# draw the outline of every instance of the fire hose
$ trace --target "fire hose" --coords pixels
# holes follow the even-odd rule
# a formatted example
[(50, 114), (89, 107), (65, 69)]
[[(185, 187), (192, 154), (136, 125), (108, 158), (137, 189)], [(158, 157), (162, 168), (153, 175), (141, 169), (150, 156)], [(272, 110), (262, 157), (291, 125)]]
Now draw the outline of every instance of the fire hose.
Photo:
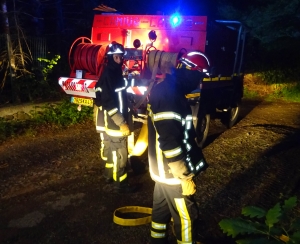
[(102, 63), (103, 64), (107, 46), (105, 45), (94, 44), (88, 43), (81, 43), (76, 46), (74, 53), (73, 59), (74, 65), (74, 69), (81, 69), (86, 70), (93, 74), (100, 76), (103, 67)]
[[(151, 220), (152, 208), (136, 206), (125, 206), (127, 207), (122, 207), (117, 209), (114, 211), (113, 222), (116, 224), (123, 226), (137, 226), (151, 223)], [(142, 214), (146, 214), (149, 216), (143, 217), (130, 219), (128, 218), (123, 218), (116, 216), (120, 213), (120, 214), (137, 213)], [(173, 218), (171, 218), (171, 225), (174, 236), (175, 234), (173, 222)], [(200, 242), (196, 242), (196, 244), (201, 244)]]
[(177, 62), (178, 58), (178, 53), (174, 53), (161, 51), (157, 50), (152, 50), (154, 51), (150, 51), (148, 55), (148, 59), (147, 66), (152, 73), (155, 68), (155, 64), (161, 70), (165, 70), (166, 67), (172, 65), (170, 66), (176, 67)]
[(139, 101), (134, 105), (134, 109), (138, 109), (145, 100), (150, 93), (152, 89), (152, 88), (156, 82), (156, 76), (159, 70), (166, 70), (170, 65), (171, 63), (171, 66), (176, 67), (176, 65), (178, 57), (178, 53), (172, 53), (156, 50), (154, 50), (149, 52), (148, 56), (148, 60), (147, 64), (148, 68), (152, 73), (149, 85), (147, 90), (143, 95)]
[[(116, 224), (124, 226), (135, 226), (147, 224), (151, 222), (151, 220), (152, 208), (143, 207), (137, 206), (125, 206), (127, 207), (122, 207), (115, 210), (114, 213), (113, 220)], [(146, 214), (150, 216), (132, 219), (128, 219), (122, 218), (117, 216), (117, 213), (122, 213), (120, 214), (129, 213), (137, 213)]]

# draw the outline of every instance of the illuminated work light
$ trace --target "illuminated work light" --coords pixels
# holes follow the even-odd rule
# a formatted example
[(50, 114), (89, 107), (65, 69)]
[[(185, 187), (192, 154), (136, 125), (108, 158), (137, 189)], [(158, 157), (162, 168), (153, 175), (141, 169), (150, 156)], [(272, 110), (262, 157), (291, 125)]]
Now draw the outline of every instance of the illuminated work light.
[(181, 18), (180, 14), (176, 13), (173, 13), (175, 14), (171, 15), (170, 20), (171, 25), (174, 27), (175, 27), (181, 24), (182, 19)]

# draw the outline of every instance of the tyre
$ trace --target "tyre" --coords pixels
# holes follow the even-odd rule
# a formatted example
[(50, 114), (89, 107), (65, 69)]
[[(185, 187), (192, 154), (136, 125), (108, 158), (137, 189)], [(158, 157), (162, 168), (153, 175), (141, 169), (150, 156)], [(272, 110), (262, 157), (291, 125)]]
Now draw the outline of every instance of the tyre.
[(223, 112), (224, 114), (222, 121), (223, 124), (229, 129), (236, 124), (237, 121), (239, 116), (240, 110), (240, 104), (236, 104), (238, 105), (229, 109), (227, 110), (229, 111)]
[(196, 135), (197, 133), (196, 142), (198, 146), (198, 147), (202, 148), (206, 140), (208, 134), (210, 121), (210, 114), (208, 114), (207, 115), (206, 110), (202, 110), (200, 109), (198, 113), (198, 118), (196, 126)]

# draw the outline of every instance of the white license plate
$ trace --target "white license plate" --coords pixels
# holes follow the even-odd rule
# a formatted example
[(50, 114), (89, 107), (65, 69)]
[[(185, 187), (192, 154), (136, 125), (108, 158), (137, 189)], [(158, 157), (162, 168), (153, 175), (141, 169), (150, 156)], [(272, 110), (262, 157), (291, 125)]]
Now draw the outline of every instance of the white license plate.
[(93, 99), (91, 98), (85, 98), (75, 97), (71, 97), (71, 103), (73, 103), (81, 105), (88, 106), (92, 107), (93, 105)]

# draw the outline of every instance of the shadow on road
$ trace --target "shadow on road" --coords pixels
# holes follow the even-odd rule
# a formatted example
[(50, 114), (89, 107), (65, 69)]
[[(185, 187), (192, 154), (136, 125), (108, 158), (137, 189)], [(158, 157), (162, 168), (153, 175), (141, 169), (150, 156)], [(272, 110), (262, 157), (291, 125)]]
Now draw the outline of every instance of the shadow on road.
[[(203, 146), (203, 148), (214, 142), (215, 138), (216, 139), (223, 133), (227, 130), (226, 126), (223, 124), (221, 122), (219, 118), (215, 117), (210, 121), (210, 126), (208, 136)], [(237, 122), (238, 123), (244, 118), (257, 106), (263, 101), (261, 100), (249, 99), (245, 99), (242, 101), (240, 113)]]
[[(237, 137), (236, 144), (231, 149), (229, 144), (223, 143), (225, 148), (227, 144), (229, 149), (222, 150), (222, 154), (226, 155), (223, 160), (216, 160), (211, 166), (218, 169), (214, 172), (220, 176), (211, 175), (207, 178), (216, 178), (216, 187), (223, 181), (223, 186), (220, 188), (205, 201), (208, 203), (201, 207), (201, 217), (203, 221), (201, 228), (203, 233), (207, 231), (216, 235), (212, 238), (206, 234), (206, 239), (211, 243), (236, 243), (230, 239), (226, 239), (219, 229), (218, 223), (222, 219), (234, 218), (242, 215), (241, 214), (242, 207), (249, 206), (257, 206), (268, 210), (273, 207), (276, 203), (295, 195), (300, 199), (300, 193), (299, 189), (300, 181), (299, 156), (300, 146), (300, 131), (299, 127), (300, 115), (300, 109), (294, 117), (295, 121), (289, 121), (289, 125), (277, 119), (277, 114), (285, 110), (294, 107), (290, 105), (279, 109), (276, 116), (265, 115), (266, 123), (256, 123), (253, 119), (253, 124), (242, 126), (237, 130), (237, 133), (244, 133), (245, 137)], [(260, 102), (247, 104), (243, 108), (242, 119), (254, 109)], [(221, 132), (210, 135), (210, 140), (223, 133)], [(260, 120), (259, 114), (264, 111), (259, 110), (255, 112), (259, 122)], [(212, 228), (211, 222), (215, 222), (215, 229)], [(205, 222), (210, 219), (210, 227)], [(246, 151), (257, 152), (252, 155)], [(221, 152), (216, 151), (216, 158)], [(296, 211), (300, 208), (299, 203)], [(220, 239), (215, 237), (219, 235)], [(233, 139), (232, 136), (228, 139)]]

